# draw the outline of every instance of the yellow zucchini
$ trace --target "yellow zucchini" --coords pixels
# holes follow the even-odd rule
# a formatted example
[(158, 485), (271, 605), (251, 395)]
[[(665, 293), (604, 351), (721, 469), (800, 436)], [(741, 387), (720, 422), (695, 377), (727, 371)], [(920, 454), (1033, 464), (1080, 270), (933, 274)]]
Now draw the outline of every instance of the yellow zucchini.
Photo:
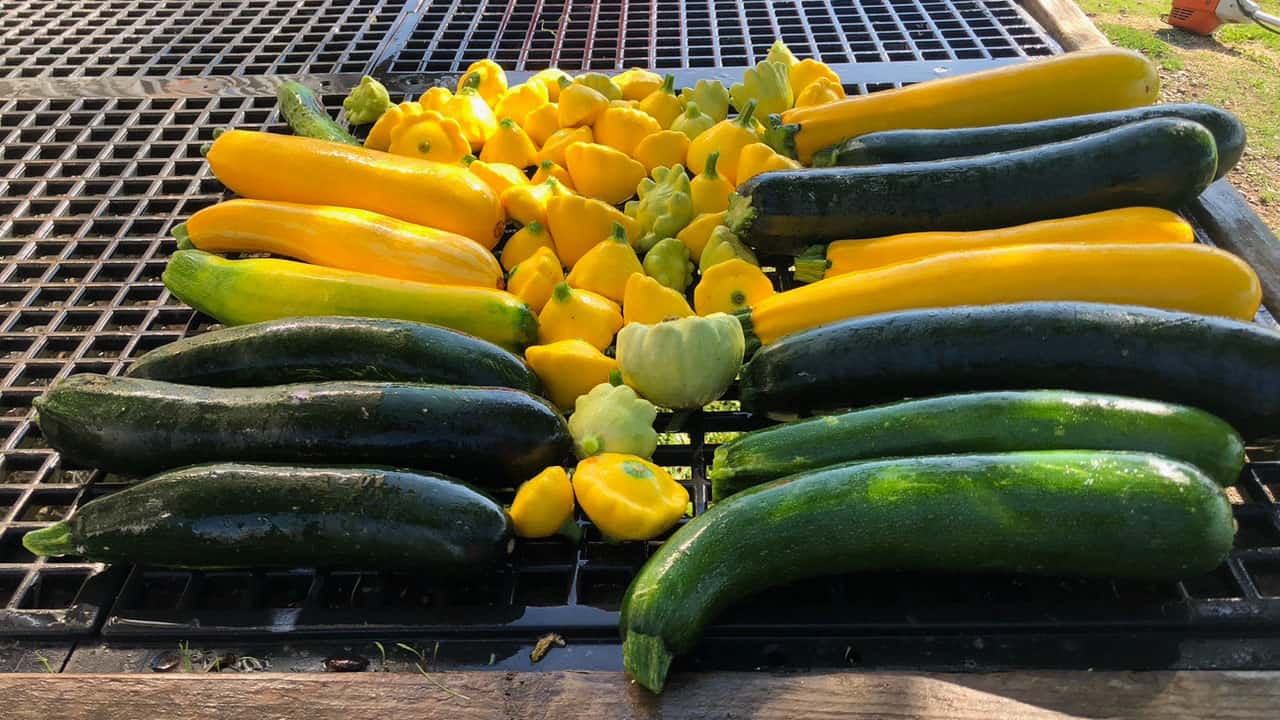
[(503, 273), (494, 255), (471, 239), (450, 232), (422, 226), (364, 210), (236, 198), (201, 210), (173, 231), (181, 243), (185, 239), (193, 247), (213, 253), (269, 253), (293, 258), (314, 264), (399, 279), (441, 284), (501, 287)]
[(302, 137), (252, 131), (230, 130), (217, 137), (206, 155), (215, 176), (236, 194), (253, 199), (358, 208), (469, 237), (488, 249), (494, 248), (505, 226), (505, 216), (496, 193), (477, 176), (461, 167)]

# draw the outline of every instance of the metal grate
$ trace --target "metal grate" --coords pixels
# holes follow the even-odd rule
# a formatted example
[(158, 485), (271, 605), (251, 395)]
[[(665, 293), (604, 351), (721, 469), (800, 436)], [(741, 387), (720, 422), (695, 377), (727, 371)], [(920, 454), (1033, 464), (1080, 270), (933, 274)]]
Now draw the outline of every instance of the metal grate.
[(193, 76), (246, 74), (357, 73), (365, 71), (393, 26), (404, 3), (391, 0), (45, 0), (0, 0), (0, 16), (6, 20), (0, 35), (0, 78), (40, 78), (123, 76)]
[(683, 2), (667, 0), (624, 2), (553, 0), (490, 2), (486, 0), (424, 1), (412, 18), (417, 22), (404, 42), (390, 47), (376, 67), (394, 73), (445, 73), (462, 71), (471, 62), (491, 56), (510, 71), (533, 71), (556, 65), (567, 70), (615, 70), (627, 67), (666, 69), (742, 67), (763, 59), (774, 39), (783, 39), (799, 57), (816, 57), (833, 66), (886, 62), (992, 60), (1052, 54), (1057, 48), (1012, 0), (862, 0), (737, 0), (733, 2)]

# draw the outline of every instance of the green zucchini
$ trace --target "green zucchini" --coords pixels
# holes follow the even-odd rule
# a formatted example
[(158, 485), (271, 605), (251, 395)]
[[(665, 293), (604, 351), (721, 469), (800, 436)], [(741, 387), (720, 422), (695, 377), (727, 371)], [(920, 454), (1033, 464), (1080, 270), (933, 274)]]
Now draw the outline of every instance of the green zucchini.
[(1039, 391), (972, 393), (913, 400), (800, 421), (750, 432), (716, 448), (710, 474), (713, 500), (718, 501), (746, 488), (789, 475), (856, 460), (941, 454), (1038, 450), (1120, 450), (1148, 452), (1167, 456), (1196, 466), (1223, 487), (1235, 484), (1245, 461), (1245, 446), (1239, 435), (1223, 421), (1200, 410), (1179, 405), (1120, 396), (1043, 390)]
[(379, 468), (311, 468), (240, 464), (220, 464), (189, 467), (161, 474), (122, 491), (93, 500), (78, 509), (71, 518), (23, 537), (25, 547), (38, 556), (73, 555), (100, 562), (131, 562), (183, 568), (258, 567), (330, 567), (427, 570), (434, 574), (458, 575), (486, 569), (509, 553), (513, 545), (511, 524), (502, 507), (486, 494), (446, 477)]
[(1193, 576), (1213, 569), (1224, 560), (1232, 547), (1234, 526), (1231, 507), (1222, 490), (1195, 467), (1175, 460), (1142, 453), (1052, 451), (1001, 454), (932, 456), (845, 464), (757, 486), (720, 502), (676, 531), (647, 561), (625, 594), (620, 617), (624, 666), (640, 685), (661, 692), (672, 656), (692, 650), (710, 620), (734, 602), (771, 587), (814, 576), (880, 570), (1019, 573), (1166, 580)]
[(936, 230), (981, 230), (1131, 206), (1150, 206), (1175, 209), (1198, 196), (1212, 181), (1218, 163), (1212, 134), (1200, 124), (1180, 119), (1160, 117), (1061, 142), (1004, 153), (920, 163), (782, 171), (760, 174), (737, 188), (745, 200), (726, 216), (726, 222), (745, 244), (765, 255), (796, 255), (816, 243)]
[(339, 143), (359, 146), (361, 143), (331, 118), (313, 91), (304, 85), (295, 81), (286, 81), (280, 85), (277, 91), (277, 100), (281, 114), (296, 135)]
[(519, 357), (491, 343), (460, 332), (429, 324), (385, 319), (319, 316), (276, 320), (222, 329), (177, 341), (148, 352), (130, 366), (127, 376), (185, 384), (221, 387), (261, 386), (336, 380), (373, 380), (456, 385), (507, 387), (536, 393), (540, 389), (536, 376)]
[(1242, 123), (1231, 113), (1210, 105), (1195, 102), (1146, 106), (1130, 109), (1025, 123), (972, 128), (938, 129), (906, 129), (870, 133), (844, 141), (814, 154), (813, 167), (824, 167), (931, 161), (1023, 149), (1066, 140), (1153, 118), (1180, 118), (1199, 123), (1213, 134), (1218, 155), (1215, 180), (1225, 176), (1239, 161), (1245, 146), (1246, 132)]
[(259, 388), (208, 388), (141, 379), (83, 374), (61, 380), (33, 402), (45, 441), (74, 462), (114, 472), (136, 475), (198, 463), (232, 461), (319, 465), (371, 464), (444, 472), (486, 487), (510, 487), (571, 456), (574, 448), (564, 418), (545, 400), (513, 389), (361, 382), (306, 383)]
[(1139, 307), (1083, 303), (1044, 302), (913, 310), (861, 317), (796, 333), (761, 349), (744, 368), (739, 389), (743, 408), (752, 412), (780, 416), (845, 409), (956, 392), (1050, 388), (1141, 397), (1195, 407), (1224, 419), (1248, 440), (1280, 436), (1280, 333), (1272, 329), (1235, 320)]

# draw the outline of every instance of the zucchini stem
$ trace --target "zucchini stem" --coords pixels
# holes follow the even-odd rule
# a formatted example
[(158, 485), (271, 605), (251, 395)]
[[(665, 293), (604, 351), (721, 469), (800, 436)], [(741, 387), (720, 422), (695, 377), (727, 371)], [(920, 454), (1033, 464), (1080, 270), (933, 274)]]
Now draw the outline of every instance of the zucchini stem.
[(34, 555), (47, 557), (68, 555), (75, 551), (75, 547), (72, 541), (72, 531), (70, 525), (64, 521), (42, 529), (27, 533), (22, 540), (23, 546)]
[(653, 693), (662, 693), (673, 656), (660, 637), (629, 631), (623, 641), (623, 655), (624, 667), (632, 676), (635, 681)]
[(761, 348), (762, 344), (754, 331), (751, 308), (747, 307), (732, 313), (738, 320), (742, 327), (745, 340), (745, 348), (744, 359), (749, 359)]
[(783, 124), (780, 115), (774, 114), (769, 116), (769, 120), (762, 139), (775, 151), (792, 159), (798, 159), (795, 141), (795, 137), (803, 128), (799, 123)]

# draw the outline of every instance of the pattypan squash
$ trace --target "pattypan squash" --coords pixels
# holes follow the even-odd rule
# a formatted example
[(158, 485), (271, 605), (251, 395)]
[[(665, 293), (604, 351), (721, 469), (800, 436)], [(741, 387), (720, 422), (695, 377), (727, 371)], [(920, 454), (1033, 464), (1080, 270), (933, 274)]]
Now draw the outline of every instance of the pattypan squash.
[(779, 114), (792, 108), (794, 100), (789, 78), (789, 70), (786, 65), (776, 62), (764, 61), (745, 71), (742, 82), (734, 85), (730, 89), (730, 94), (734, 107), (740, 112), (744, 112), (748, 102), (756, 100), (756, 110), (762, 117), (771, 114)]
[(567, 282), (558, 284), (553, 290), (551, 298), (539, 313), (539, 340), (542, 345), (568, 339), (581, 339), (602, 351), (612, 343), (615, 334), (624, 324), (619, 306), (611, 300), (594, 292), (572, 288)]
[(461, 86), (459, 90), (445, 105), (442, 113), (457, 121), (473, 150), (479, 149), (496, 130), (497, 122), (490, 107), (476, 89), (480, 83), (481, 74), (471, 73), (467, 82)]
[(552, 198), (548, 203), (548, 215), (549, 228), (556, 244), (556, 251), (566, 267), (572, 268), (593, 247), (609, 236), (615, 224), (621, 224), (625, 229), (629, 240), (634, 247), (643, 232), (638, 223), (614, 207), (598, 200), (577, 195), (566, 195)]
[(629, 107), (609, 107), (598, 116), (593, 125), (593, 132), (596, 142), (613, 148), (629, 156), (634, 155), (635, 148), (645, 137), (659, 132), (663, 129), (656, 120), (648, 114), (640, 110)]
[(390, 153), (451, 164), (460, 162), (470, 153), (470, 146), (457, 122), (434, 111), (426, 111), (400, 122), (391, 132)]
[(393, 106), (387, 89), (379, 82), (366, 74), (357, 85), (342, 102), (347, 121), (353, 125), (360, 125), (374, 122), (384, 113)]
[(528, 259), (540, 248), (554, 249), (553, 240), (542, 223), (535, 221), (524, 226), (510, 237), (505, 244), (501, 254), (501, 263), (504, 269), (510, 272), (518, 265)]
[(682, 103), (687, 107), (691, 103), (695, 103), (701, 112), (711, 117), (714, 122), (724, 121), (727, 117), (730, 101), (730, 94), (718, 80), (697, 80), (693, 88), (682, 89), (681, 96)]
[(510, 118), (518, 123), (523, 124), (529, 113), (549, 102), (549, 98), (546, 86), (540, 83), (524, 83), (508, 90), (502, 97), (494, 108), (495, 116), (499, 121)]
[(590, 127), (579, 127), (577, 128), (563, 128), (553, 132), (540, 149), (538, 157), (539, 162), (549, 160), (561, 166), (566, 166), (566, 152), (568, 147), (580, 143), (592, 143), (594, 138)]
[(674, 90), (674, 75), (666, 75), (660, 88), (656, 90), (640, 101), (639, 108), (657, 121), (662, 129), (669, 129), (673, 121), (682, 113), (682, 106), (679, 99)]
[(767, 54), (765, 59), (768, 61), (779, 63), (789, 68), (793, 67), (800, 62), (786, 44), (781, 40), (775, 40)]
[(653, 404), (641, 398), (628, 386), (603, 383), (576, 399), (574, 411), (568, 422), (569, 432), (573, 439), (577, 456), (582, 459), (605, 452), (629, 454), (651, 459), (657, 445), (658, 437), (653, 425), (658, 410)]
[(521, 168), (537, 165), (538, 149), (515, 120), (508, 118), (499, 122), (496, 130), (490, 138), (486, 141), (479, 157), (483, 162), (497, 162), (509, 164)]
[(652, 178), (642, 179), (636, 189), (640, 199), (626, 203), (626, 213), (638, 221), (644, 232), (637, 246), (638, 250), (646, 251), (663, 238), (673, 237), (689, 223), (694, 217), (689, 178), (682, 164), (669, 167), (659, 167), (653, 171)]
[(775, 151), (767, 144), (760, 142), (756, 142), (742, 148), (739, 155), (737, 174), (737, 181), (740, 185), (755, 176), (764, 172), (798, 169), (802, 167), (800, 163)]
[(666, 320), (690, 316), (694, 314), (683, 294), (665, 286), (647, 275), (641, 273), (632, 275), (628, 279), (624, 292), (623, 305), (624, 323), (634, 323), (654, 324)]
[(710, 153), (720, 151), (720, 160), (717, 165), (717, 171), (736, 187), (737, 179), (737, 166), (742, 147), (759, 141), (754, 114), (756, 107), (754, 99), (746, 102), (745, 109), (736, 118), (719, 122), (710, 129), (700, 134), (691, 143), (688, 155), (689, 167), (704, 168)]
[(713, 229), (705, 246), (699, 258), (699, 270), (704, 274), (711, 268), (720, 263), (736, 258), (741, 259), (753, 265), (759, 265), (758, 260), (752, 251), (725, 225), (720, 225)]
[(558, 117), (559, 125), (563, 128), (591, 125), (596, 119), (609, 105), (609, 100), (604, 95), (588, 86), (579, 84), (572, 84), (562, 90), (558, 103)]
[(709, 115), (701, 111), (697, 103), (691, 101), (686, 106), (683, 113), (674, 119), (671, 125), (672, 130), (682, 133), (691, 141), (702, 133), (712, 128), (718, 122)]
[(811, 83), (798, 93), (795, 104), (795, 108), (814, 107), (831, 103), (845, 98), (846, 96), (843, 86), (837, 81), (833, 81), (825, 77), (820, 77)]
[(720, 157), (719, 151), (713, 151), (707, 158), (703, 172), (694, 177), (691, 183), (691, 196), (694, 210), (696, 214), (716, 213), (727, 210), (730, 195), (734, 193), (735, 187), (730, 181), (717, 172), (717, 164)]
[(573, 194), (561, 185), (553, 177), (540, 185), (518, 185), (510, 187), (499, 196), (508, 218), (526, 226), (536, 221), (546, 227), (548, 226), (547, 213), (549, 199), (555, 196)]
[(560, 128), (558, 116), (558, 105), (552, 101), (540, 105), (529, 112), (524, 118), (521, 124), (527, 135), (540, 147), (546, 144), (547, 140)]
[(548, 97), (551, 102), (557, 102), (562, 88), (571, 82), (572, 78), (568, 74), (561, 70), (553, 67), (542, 70), (532, 76), (528, 82), (542, 84), (546, 89), (548, 93)]
[(458, 93), (468, 86), (472, 86), (491, 109), (496, 105), (508, 88), (508, 82), (505, 72), (501, 66), (489, 59), (483, 59), (472, 63), (467, 69), (463, 76), (459, 78)]
[(658, 242), (646, 253), (643, 263), (644, 272), (661, 284), (678, 292), (684, 292), (692, 281), (693, 267), (687, 247), (678, 239), (669, 237)]
[(507, 290), (525, 302), (535, 313), (540, 312), (549, 300), (556, 285), (564, 281), (564, 274), (559, 260), (549, 248), (539, 246), (532, 255), (513, 267), (507, 280)]
[(504, 191), (513, 186), (529, 185), (529, 181), (523, 170), (512, 165), (501, 163), (486, 163), (470, 155), (462, 159), (469, 171), (478, 176), (500, 197)]
[(424, 108), (419, 102), (412, 101), (401, 103), (390, 108), (381, 115), (370, 130), (364, 142), (364, 147), (375, 150), (386, 151), (390, 146), (392, 130), (403, 122), (424, 112)]
[(579, 193), (615, 205), (623, 202), (635, 194), (637, 186), (647, 174), (644, 166), (620, 151), (602, 144), (590, 143), (574, 143), (565, 150), (565, 164)]
[(538, 378), (548, 399), (563, 410), (571, 410), (574, 406), (576, 399), (601, 383), (608, 383), (611, 375), (617, 370), (616, 361), (585, 341), (578, 339), (571, 339), (544, 345), (531, 346), (524, 351), (527, 362)]
[(739, 258), (734, 258), (713, 266), (704, 273), (694, 291), (694, 303), (699, 315), (709, 315), (715, 313), (732, 313), (754, 305), (775, 293), (772, 283), (760, 268)]
[(584, 512), (607, 539), (616, 541), (652, 539), (673, 527), (686, 513), (689, 505), (689, 493), (662, 468), (638, 456), (613, 453), (604, 453), (587, 458), (578, 464), (573, 479), (575, 495)]
[(840, 86), (840, 79), (837, 73), (824, 63), (818, 60), (810, 58), (796, 63), (789, 68), (789, 84), (797, 97), (814, 82), (820, 79), (825, 79)]
[(425, 110), (431, 110), (443, 113), (446, 106), (453, 94), (448, 88), (435, 86), (428, 89), (421, 95), (418, 101)]
[(587, 72), (573, 78), (572, 84), (587, 87), (596, 91), (611, 101), (623, 99), (622, 89), (608, 76), (598, 72)]
[(691, 223), (677, 234), (677, 238), (688, 248), (692, 258), (700, 258), (713, 230), (717, 227), (724, 224), (727, 213), (723, 212), (698, 214)]
[(642, 100), (660, 87), (663, 83), (663, 77), (650, 71), (638, 68), (630, 68), (612, 77), (613, 82), (622, 90), (622, 99), (638, 101)]
[(565, 468), (552, 465), (519, 486), (508, 512), (516, 535), (525, 538), (546, 538), (560, 533), (575, 538), (580, 534), (580, 530), (573, 521), (575, 505), (573, 488)]
[(659, 167), (671, 167), (684, 164), (690, 142), (688, 137), (682, 133), (671, 130), (665, 130), (645, 137), (636, 147), (633, 154), (634, 158), (646, 167), (647, 171), (651, 173)]
[(633, 274), (645, 272), (630, 243), (623, 225), (615, 222), (608, 239), (598, 243), (584, 254), (572, 269), (567, 278), (567, 283), (572, 287), (591, 291), (617, 302), (622, 302), (628, 278)]
[(731, 315), (717, 313), (705, 317), (693, 316), (648, 325), (635, 323), (624, 326), (617, 338), (616, 354), (623, 381), (642, 396), (660, 406), (674, 409), (699, 408), (720, 397), (730, 386), (740, 369), (745, 351), (745, 339), (740, 322)]
[(537, 164), (539, 165), (530, 181), (533, 185), (543, 183), (552, 178), (556, 179), (562, 186), (571, 190), (576, 190), (572, 182), (571, 177), (566, 169), (550, 160), (544, 160)]

